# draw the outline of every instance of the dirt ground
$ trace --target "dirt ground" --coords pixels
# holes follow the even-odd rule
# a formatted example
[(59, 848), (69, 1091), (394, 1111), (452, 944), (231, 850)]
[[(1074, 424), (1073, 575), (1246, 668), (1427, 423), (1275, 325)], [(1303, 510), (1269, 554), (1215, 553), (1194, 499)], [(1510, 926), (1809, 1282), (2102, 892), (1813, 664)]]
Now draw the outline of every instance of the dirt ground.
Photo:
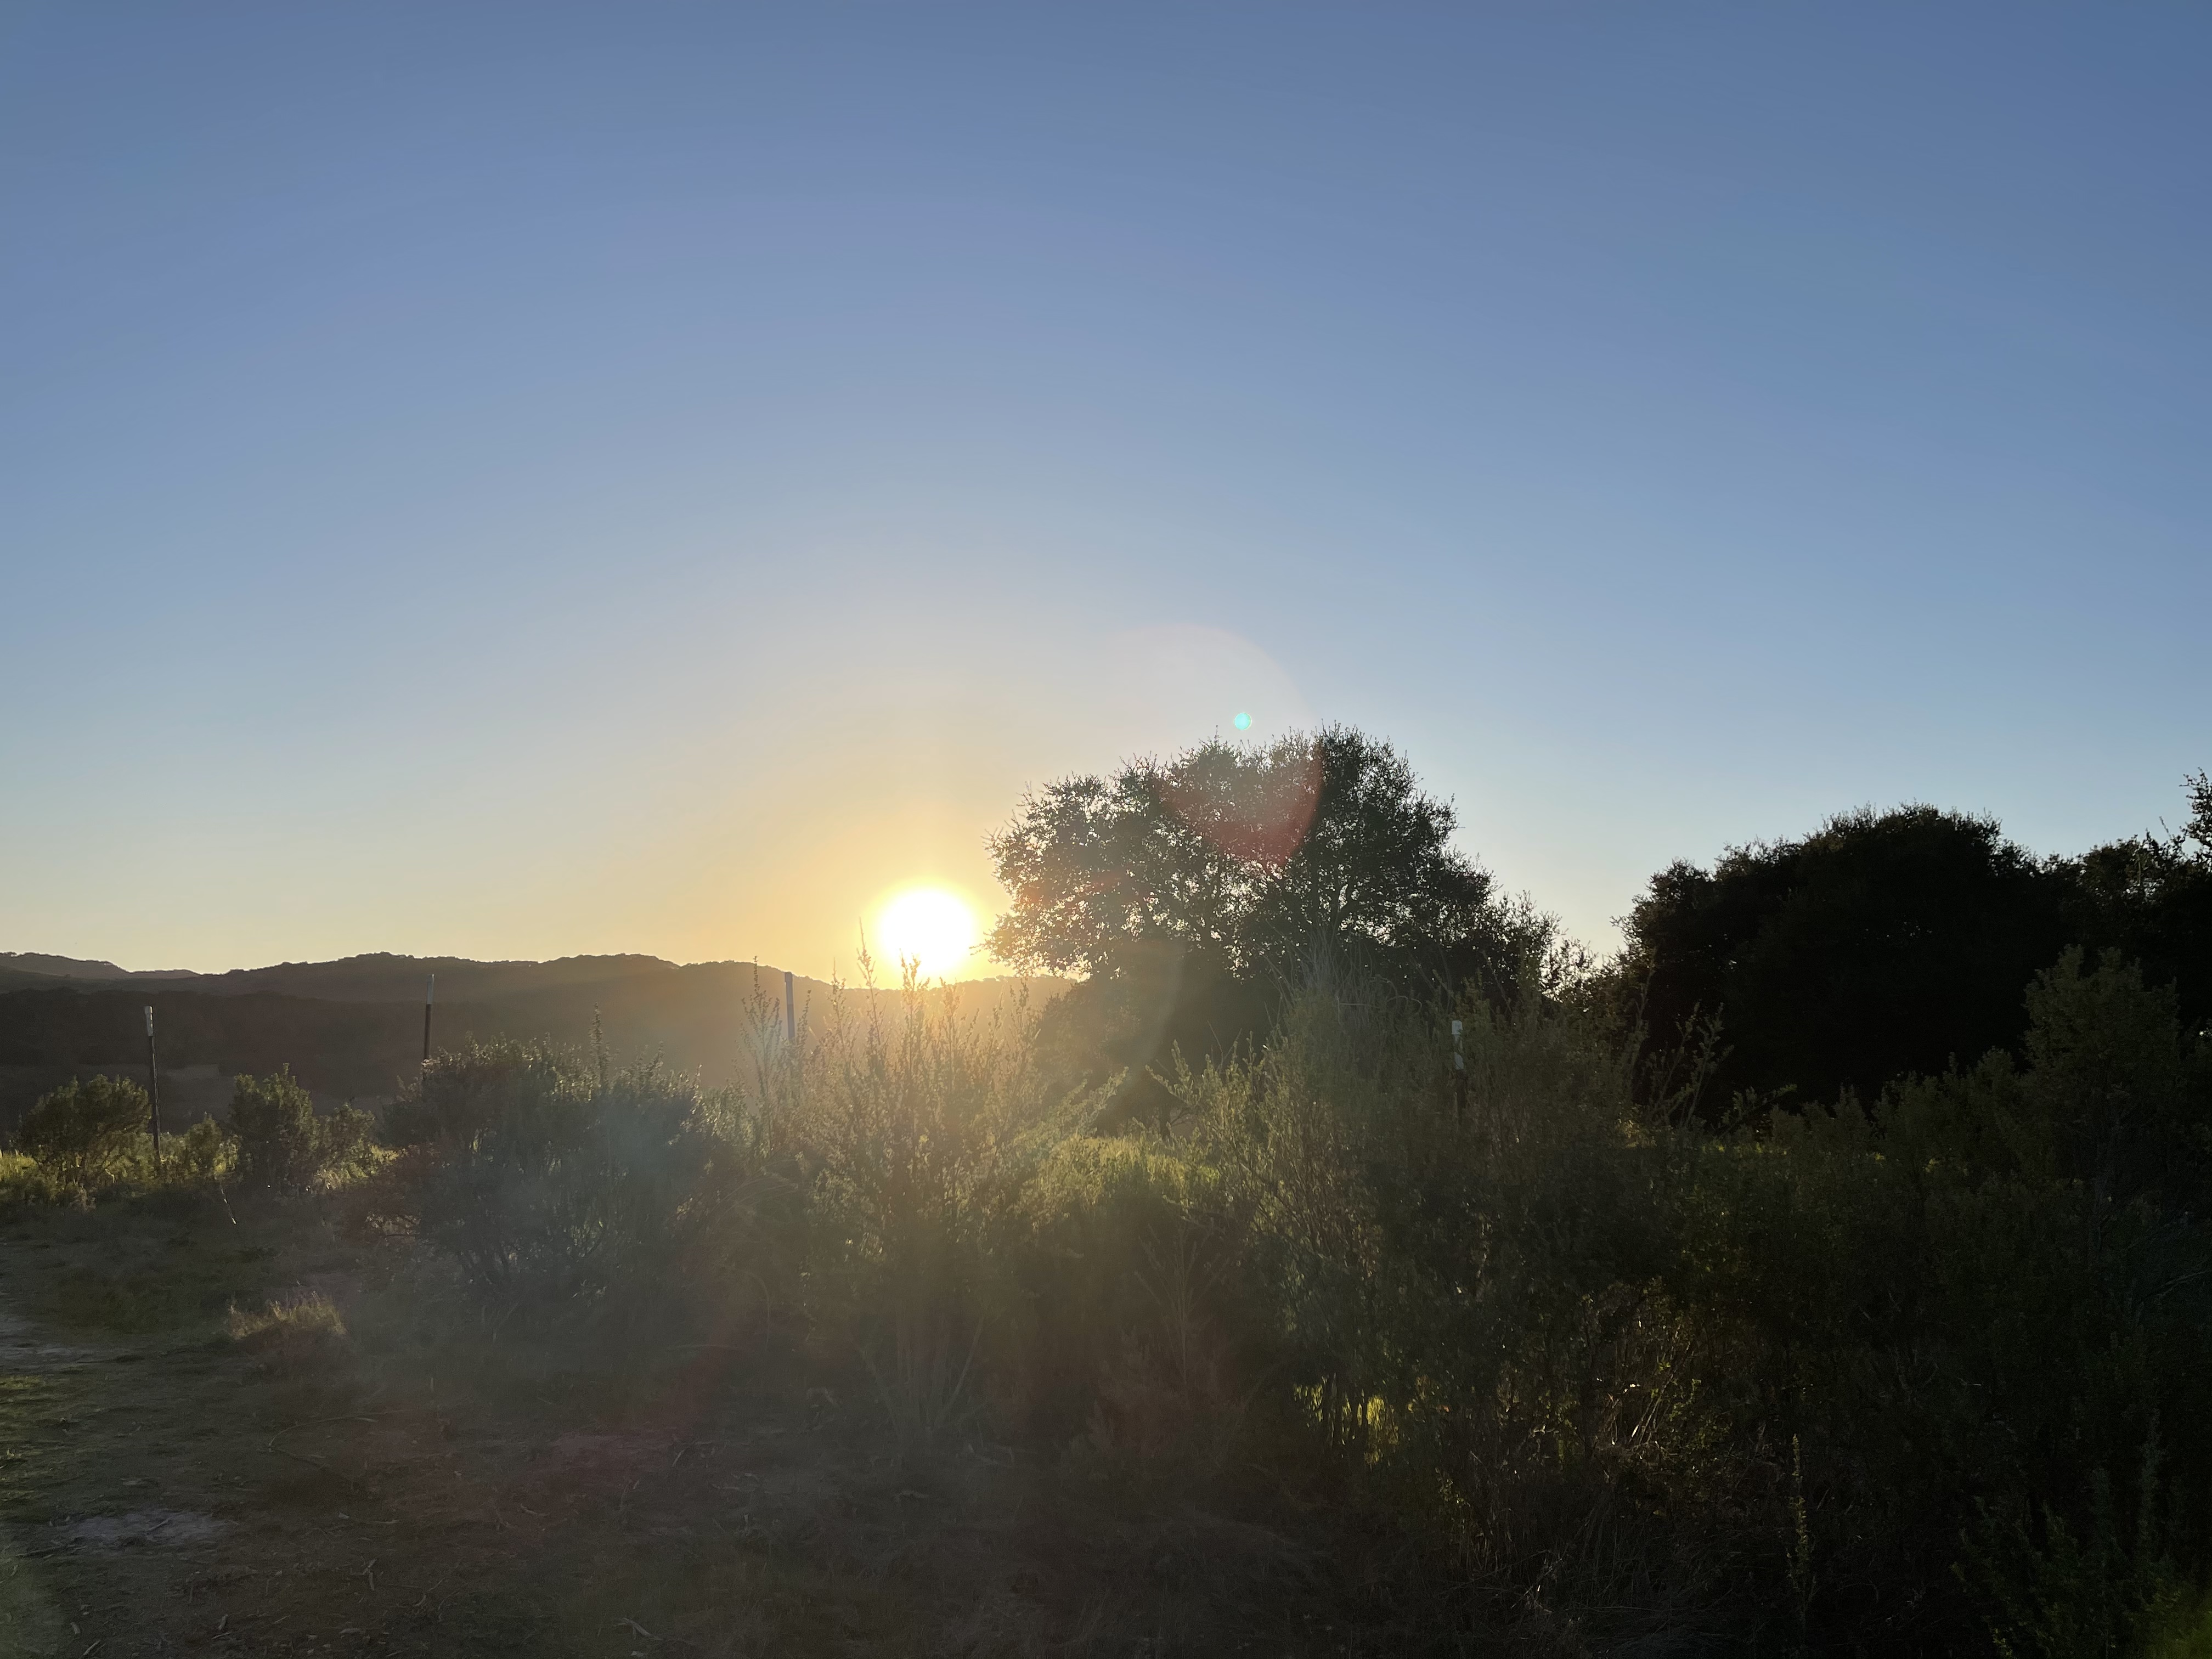
[[(295, 1212), (243, 1215), (154, 1197), (90, 1212), (29, 1211), (0, 1224), (0, 1654), (33, 1656), (449, 1654), (624, 1656), (1358, 1654), (1391, 1651), (1383, 1632), (1333, 1623), (1342, 1592), (1292, 1535), (1156, 1493), (1139, 1500), (1030, 1450), (973, 1440), (902, 1454), (872, 1413), (771, 1334), (659, 1358), (614, 1383), (447, 1340), (382, 1247), (349, 1241)], [(230, 1310), (326, 1298), (345, 1332), (283, 1327), (241, 1337)]]

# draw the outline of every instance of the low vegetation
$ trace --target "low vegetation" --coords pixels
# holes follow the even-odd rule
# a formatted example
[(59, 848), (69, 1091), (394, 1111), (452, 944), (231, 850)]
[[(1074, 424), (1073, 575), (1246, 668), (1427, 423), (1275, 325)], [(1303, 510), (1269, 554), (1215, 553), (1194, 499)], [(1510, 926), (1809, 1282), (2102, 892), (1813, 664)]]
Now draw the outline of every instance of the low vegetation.
[(227, 1120), (238, 1177), (246, 1187), (281, 1191), (302, 1191), (367, 1166), (374, 1124), (368, 1113), (349, 1106), (319, 1115), (307, 1091), (293, 1079), (287, 1067), (270, 1076), (238, 1076)]
[(61, 1188), (82, 1195), (142, 1162), (142, 1141), (150, 1146), (150, 1105), (148, 1092), (133, 1083), (96, 1075), (69, 1083), (40, 1100), (22, 1121), (16, 1135), (16, 1149), (33, 1160), (52, 1182)]
[[(2018, 1042), (1819, 1097), (1736, 1084), (1711, 1013), (1656, 1039), (1620, 969), (1583, 965), (1455, 866), (1468, 914), (1449, 939), (1328, 939), (1249, 998), (1260, 1027), (1168, 1049), (1137, 1102), (1111, 1051), (1139, 980), (1084, 1000), (984, 1022), (911, 995), (897, 1014), (833, 1008), (789, 1042), (778, 1009), (757, 1009), (738, 1084), (721, 1091), (603, 1052), (502, 1041), (444, 1054), (377, 1127), (313, 1111), (287, 1079), (242, 1079), (230, 1122), (160, 1169), (76, 1128), (9, 1167), (9, 1304), (75, 1341), (150, 1333), (153, 1365), (60, 1367), (16, 1413), (33, 1453), (1, 1489), (21, 1650), (61, 1652), (67, 1611), (94, 1581), (138, 1584), (141, 1651), (248, 1632), (249, 1650), (526, 1653), (1092, 1653), (2184, 1656), (2212, 1653), (2212, 1049), (2177, 989), (2119, 951), (2063, 947), (2018, 986)], [(168, 1464), (169, 1504), (234, 1529), (178, 1578), (156, 1559), (23, 1547), (82, 1520), (43, 1423), (125, 1408), (174, 1369), (245, 1392)], [(40, 1122), (106, 1122), (81, 1089)], [(1108, 941), (1092, 977), (1110, 983), (1129, 952)], [(1480, 970), (1431, 975), (1432, 944)], [(1270, 915), (1261, 869), (1239, 902)]]

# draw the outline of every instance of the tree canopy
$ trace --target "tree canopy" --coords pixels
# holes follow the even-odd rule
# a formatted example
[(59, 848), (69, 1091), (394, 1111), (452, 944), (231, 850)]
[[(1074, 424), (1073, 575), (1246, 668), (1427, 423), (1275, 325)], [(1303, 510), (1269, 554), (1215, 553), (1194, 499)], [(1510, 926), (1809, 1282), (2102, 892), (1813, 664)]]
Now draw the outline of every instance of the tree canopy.
[(1422, 792), (1409, 764), (1390, 744), (1340, 725), (1261, 745), (1212, 740), (1170, 758), (1130, 761), (1110, 777), (1072, 776), (1026, 797), (989, 848), (1012, 902), (988, 941), (999, 959), (1024, 969), (1111, 976), (1136, 947), (1170, 946), (1234, 979), (1280, 978), (1322, 947), (1355, 951), (1381, 966), (1460, 974), (1498, 967), (1541, 936), (1544, 926), (1524, 908), (1499, 902), (1490, 875), (1449, 845), (1456, 819), (1449, 804)]
[(1868, 1097), (1899, 1074), (1941, 1073), (1954, 1057), (1970, 1065), (1990, 1048), (2015, 1044), (2027, 1025), (2022, 988), (2070, 942), (2064, 914), (2066, 884), (2055, 870), (2004, 838), (1994, 820), (1920, 806), (1842, 814), (1805, 838), (1731, 848), (1708, 870), (1680, 861), (1655, 876), (1627, 920), (1629, 976), (1644, 980), (1652, 1038), (1662, 1045), (1683, 1041), (1694, 1018), (1719, 1018), (1724, 1050), (1712, 1082), (1718, 1092), (1795, 1089), (1802, 1098), (1827, 1101), (1848, 1086)]
[(2075, 886), (2071, 902), (2076, 935), (2082, 942), (2140, 963), (2149, 982), (2174, 986), (2179, 1013), (2188, 1029), (2198, 1029), (2212, 1019), (2212, 780), (2201, 771), (2183, 781), (2192, 810), (2183, 830), (2163, 835), (2146, 833), (2094, 848), (2067, 866)]
[(1662, 1053), (1692, 1040), (1696, 1022), (1718, 1018), (1722, 1049), (1710, 1086), (1723, 1099), (1740, 1089), (1825, 1102), (1849, 1087), (1869, 1099), (1890, 1079), (1972, 1064), (1992, 1048), (2015, 1049), (2029, 1024), (2022, 988), (2074, 945), (2141, 962), (2148, 983), (2174, 987), (2179, 1013), (2191, 1029), (2212, 1012), (2212, 785), (2201, 775), (2186, 781), (2192, 815), (2181, 833), (2129, 838), (2073, 858), (2039, 858), (2004, 837), (1996, 821), (1920, 805), (1841, 814), (1804, 838), (1730, 848), (1709, 869), (1679, 861), (1655, 876), (1627, 920), (1623, 981), (1641, 988), (1651, 1043)]

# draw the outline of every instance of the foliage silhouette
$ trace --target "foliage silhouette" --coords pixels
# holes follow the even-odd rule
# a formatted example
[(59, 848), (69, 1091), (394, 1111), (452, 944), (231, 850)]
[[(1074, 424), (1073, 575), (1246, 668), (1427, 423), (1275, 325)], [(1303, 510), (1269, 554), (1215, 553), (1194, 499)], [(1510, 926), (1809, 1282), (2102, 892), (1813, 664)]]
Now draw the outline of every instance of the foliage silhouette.
[(1550, 921), (1497, 893), (1492, 878), (1452, 847), (1453, 808), (1423, 792), (1409, 764), (1390, 744), (1341, 725), (1261, 745), (1212, 740), (1168, 759), (1131, 761), (1111, 777), (1073, 776), (1026, 798), (989, 848), (1012, 902), (987, 941), (994, 957), (1017, 967), (1085, 975), (1047, 1014), (1044, 1042), (1066, 1079), (1127, 1073), (1122, 1109), (1154, 1121), (1170, 1107), (1154, 1077), (1176, 1053), (1222, 1055), (1261, 1033), (1282, 987), (1298, 979), (1318, 955), (1353, 960), (1401, 982), (1480, 982), (1504, 992), (1554, 942)]
[(2192, 812), (2183, 831), (2117, 841), (2076, 858), (2038, 858), (2003, 838), (1995, 821), (1920, 805), (1841, 814), (1804, 838), (1730, 848), (1708, 870), (1680, 860), (1655, 876), (1625, 923), (1628, 946), (1613, 975), (1620, 991), (1639, 1006), (1649, 1032), (1647, 1061), (1672, 1055), (1718, 1031), (1706, 1101), (1721, 1107), (1736, 1094), (1827, 1101), (1848, 1089), (1869, 1098), (1887, 1080), (1908, 1073), (1933, 1074), (1996, 1048), (2016, 1049), (2028, 1024), (2019, 988), (2070, 945), (2121, 951), (2155, 983), (2174, 987), (2179, 1018), (2193, 1030), (2212, 1017), (2212, 782), (2200, 773), (2185, 781)]
[(1449, 846), (1455, 817), (1450, 805), (1423, 793), (1410, 767), (1390, 744), (1340, 725), (1256, 746), (1212, 740), (1166, 761), (1132, 761), (1111, 778), (1070, 777), (1025, 799), (989, 848), (1012, 901), (988, 941), (994, 957), (1021, 968), (1091, 975), (1113, 972), (1131, 944), (1166, 942), (1238, 979), (1279, 979), (1298, 973), (1318, 946), (1353, 951), (1384, 970), (1508, 969), (1529, 944), (1533, 921), (1497, 899), (1492, 878)]
[(2212, 1020), (2212, 778), (2201, 771), (2184, 781), (2191, 811), (2183, 830), (2166, 835), (2144, 834), (2097, 848), (2067, 866), (2075, 885), (2069, 911), (2075, 939), (2091, 947), (2113, 949), (2141, 964), (2152, 982), (2173, 984), (2181, 1019), (2194, 1030)]
[(2018, 1041), (2027, 1024), (2020, 988), (2070, 943), (2066, 876), (2003, 839), (1995, 822), (1923, 806), (1842, 814), (1803, 839), (1730, 848), (1709, 871), (1680, 861), (1654, 877), (1627, 919), (1624, 978), (1644, 989), (1645, 1018), (1656, 1048), (1692, 1041), (1698, 1019), (1718, 1018), (1723, 1042), (1707, 1097), (1723, 1103), (1740, 1091), (1826, 1101), (1850, 1089), (1869, 1097), (1890, 1079), (1908, 1073), (1930, 1073)]

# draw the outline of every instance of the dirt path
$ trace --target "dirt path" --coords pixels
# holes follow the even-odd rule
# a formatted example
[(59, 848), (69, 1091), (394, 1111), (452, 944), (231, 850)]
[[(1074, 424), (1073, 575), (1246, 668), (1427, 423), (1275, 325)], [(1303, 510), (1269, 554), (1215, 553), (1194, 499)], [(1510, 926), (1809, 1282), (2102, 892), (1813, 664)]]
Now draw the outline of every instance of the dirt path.
[(0, 1293), (0, 1376), (12, 1378), (50, 1371), (108, 1358), (108, 1351), (55, 1340), (52, 1333), (40, 1330)]
[(190, 1483), (166, 1479), (167, 1459), (147, 1453), (145, 1433), (130, 1420), (125, 1403), (149, 1372), (144, 1346), (58, 1334), (23, 1310), (20, 1262), (11, 1260), (0, 1283), (0, 1651), (26, 1656), (163, 1651), (158, 1638), (149, 1646), (142, 1611), (149, 1598), (167, 1589), (179, 1571), (213, 1566), (216, 1547), (228, 1528)]
[[(795, 1349), (714, 1346), (623, 1386), (535, 1371), (505, 1346), (469, 1346), (414, 1310), (412, 1280), (379, 1296), (372, 1252), (281, 1212), (241, 1218), (117, 1206), (97, 1213), (40, 1212), (0, 1225), (0, 1654), (6, 1659), (257, 1659), (417, 1655), (520, 1659), (995, 1655), (1120, 1659), (1131, 1653), (1232, 1653), (1263, 1622), (1293, 1638), (1262, 1644), (1273, 1653), (1355, 1652), (1315, 1635), (1285, 1595), (1301, 1581), (1280, 1538), (1184, 1510), (1146, 1519), (997, 1445), (962, 1445), (907, 1457), (866, 1406), (841, 1405)], [(292, 1347), (233, 1338), (226, 1309), (258, 1309), (327, 1289), (345, 1328)]]

